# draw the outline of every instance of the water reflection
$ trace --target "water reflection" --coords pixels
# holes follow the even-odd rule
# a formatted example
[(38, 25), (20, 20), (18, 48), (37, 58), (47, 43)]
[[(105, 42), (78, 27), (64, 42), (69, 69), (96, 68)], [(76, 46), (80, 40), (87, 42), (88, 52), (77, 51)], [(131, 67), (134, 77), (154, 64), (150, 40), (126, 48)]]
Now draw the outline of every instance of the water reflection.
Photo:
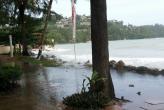
[[(22, 77), (21, 83), (21, 87), (16, 89), (12, 93), (1, 96), (0, 97), (0, 110), (56, 110), (56, 102), (54, 97), (53, 100), (52, 102), (51, 95), (48, 90), (49, 90), (45, 76), (43, 74), (43, 70), (41, 69), (36, 72), (30, 72), (32, 71), (30, 70), (35, 68), (28, 68), (25, 74)], [(29, 69), (29, 72), (28, 70)]]
[[(75, 68), (70, 66), (61, 66), (63, 67), (51, 68), (44, 68), (36, 69), (36, 67), (28, 68), (28, 70), (26, 66), (26, 72), (23, 76), (21, 82), (21, 87), (14, 90), (14, 92), (6, 95), (0, 96), (0, 110), (57, 110), (57, 103), (62, 100), (62, 98), (72, 94), (81, 90), (81, 85), (85, 75), (90, 76), (91, 74), (91, 69), (86, 68), (81, 66)], [(162, 110), (164, 109), (164, 105), (163, 104), (157, 105), (151, 105), (145, 102), (155, 103), (160, 102), (160, 103), (164, 102), (164, 94), (163, 96), (164, 90), (164, 80), (163, 82), (164, 77), (162, 76), (157, 76), (136, 74), (130, 72), (122, 73), (117, 73), (116, 71), (112, 70), (111, 71), (117, 97), (119, 98), (122, 96), (132, 101), (132, 103), (128, 103), (123, 105), (124, 110), (139, 110), (143, 108), (141, 107), (151, 110)], [(129, 83), (134, 85), (134, 87), (129, 87)], [(137, 92), (141, 92), (141, 95), (138, 95)], [(38, 70), (32, 72), (32, 70), (36, 70), (34, 69)]]

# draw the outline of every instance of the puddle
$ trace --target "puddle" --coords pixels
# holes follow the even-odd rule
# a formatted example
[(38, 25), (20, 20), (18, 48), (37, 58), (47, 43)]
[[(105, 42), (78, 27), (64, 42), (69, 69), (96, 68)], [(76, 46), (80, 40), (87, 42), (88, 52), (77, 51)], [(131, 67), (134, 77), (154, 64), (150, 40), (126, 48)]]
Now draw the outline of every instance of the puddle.
[[(82, 67), (66, 67), (62, 66), (64, 67), (51, 68), (47, 68), (41, 69), (35, 72), (28, 72), (22, 76), (21, 87), (16, 89), (13, 93), (7, 95), (1, 96), (0, 97), (0, 110), (56, 110), (58, 109), (56, 105), (62, 100), (62, 98), (72, 94), (76, 92), (80, 92), (81, 88), (82, 81), (85, 77), (86, 75), (89, 76), (91, 75), (91, 69), (86, 68)], [(125, 99), (128, 99), (132, 101), (132, 103), (129, 103), (123, 104), (122, 108), (125, 110), (143, 110), (144, 108), (150, 110), (164, 110), (164, 94), (163, 96), (164, 90), (164, 77), (162, 76), (141, 75), (132, 73), (131, 72), (121, 73), (120, 74), (113, 70), (111, 70), (113, 80), (115, 88), (116, 96), (120, 99), (122, 95)], [(134, 87), (129, 87), (129, 83), (134, 85)], [(136, 93), (138, 92), (142, 93), (139, 95)]]

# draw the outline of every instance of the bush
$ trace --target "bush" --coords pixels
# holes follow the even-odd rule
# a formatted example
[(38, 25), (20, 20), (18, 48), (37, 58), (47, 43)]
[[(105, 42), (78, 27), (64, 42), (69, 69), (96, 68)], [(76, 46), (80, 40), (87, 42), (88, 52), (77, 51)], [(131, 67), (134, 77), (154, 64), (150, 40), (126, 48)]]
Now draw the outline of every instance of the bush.
[[(63, 104), (64, 104), (70, 107), (76, 108), (80, 109), (78, 108), (83, 108), (82, 110), (86, 109), (93, 110), (99, 110), (99, 108), (102, 108), (108, 103), (109, 99), (105, 96), (104, 96), (103, 92), (104, 86), (103, 88), (103, 83), (105, 79), (100, 77), (96, 72), (94, 72), (91, 77), (92, 78), (88, 77), (85, 77), (87, 78), (83, 80), (81, 93), (77, 93), (72, 95), (73, 96), (69, 96), (65, 98), (63, 98)], [(86, 87), (84, 83), (87, 79), (89, 83), (86, 84)], [(89, 91), (86, 91), (87, 90)]]
[(80, 108), (92, 110), (93, 108), (93, 110), (97, 109), (98, 110), (99, 108), (103, 108), (108, 102), (108, 98), (101, 93), (102, 92), (98, 93), (85, 92), (83, 93), (78, 93), (74, 94), (71, 96), (69, 96), (63, 99), (63, 104), (64, 104), (70, 107), (77, 108), (79, 109)]
[(1, 65), (0, 68), (0, 91), (6, 91), (12, 88), (16, 85), (18, 80), (20, 79), (22, 72), (19, 66), (8, 64), (4, 64), (6, 65)]

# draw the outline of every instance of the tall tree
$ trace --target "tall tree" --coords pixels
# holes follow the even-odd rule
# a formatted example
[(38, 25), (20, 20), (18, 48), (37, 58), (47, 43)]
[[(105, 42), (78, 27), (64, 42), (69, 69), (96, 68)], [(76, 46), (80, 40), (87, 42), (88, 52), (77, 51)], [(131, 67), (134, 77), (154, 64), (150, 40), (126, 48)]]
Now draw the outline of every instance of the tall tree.
[(54, 0), (50, 0), (49, 3), (47, 11), (47, 14), (45, 15), (47, 15), (45, 19), (45, 22), (42, 34), (41, 39), (41, 43), (37, 57), (37, 60), (39, 58), (42, 53), (43, 46), (45, 38), (46, 30), (47, 32), (48, 21), (51, 13), (51, 9), (53, 1)]
[(15, 6), (18, 6), (18, 13), (19, 11), (18, 18), (18, 24), (20, 29), (22, 40), (23, 50), (22, 54), (25, 56), (28, 56), (29, 55), (27, 45), (28, 47), (27, 39), (27, 35), (28, 33), (26, 29), (26, 22), (25, 18), (28, 16), (30, 16), (30, 17), (39, 15), (46, 9), (44, 9), (47, 5), (47, 0), (15, 0)]
[(107, 17), (106, 4), (106, 0), (90, 0), (91, 2), (91, 31), (92, 49), (92, 55), (93, 71), (98, 73), (102, 78), (107, 78), (107, 80), (104, 80), (102, 84), (103, 87), (104, 85), (103, 93), (110, 98), (114, 98), (115, 97), (114, 88), (110, 72), (109, 65), (108, 67), (109, 59), (108, 45), (107, 24)]
[(27, 45), (26, 35), (25, 32), (26, 34), (25, 29), (25, 10), (27, 6), (28, 0), (18, 0), (17, 4), (18, 2), (19, 16), (18, 14), (19, 24), (18, 22), (20, 29), (22, 38), (23, 50), (22, 54), (25, 56), (29, 56)]

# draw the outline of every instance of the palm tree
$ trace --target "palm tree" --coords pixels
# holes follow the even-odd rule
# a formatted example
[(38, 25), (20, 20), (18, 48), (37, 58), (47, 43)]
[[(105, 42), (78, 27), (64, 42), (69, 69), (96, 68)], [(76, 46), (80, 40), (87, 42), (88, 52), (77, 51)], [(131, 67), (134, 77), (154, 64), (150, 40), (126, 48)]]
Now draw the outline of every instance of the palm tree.
[(107, 78), (107, 80), (104, 80), (102, 84), (103, 87), (104, 85), (103, 93), (110, 98), (114, 98), (115, 97), (114, 88), (110, 72), (109, 65), (108, 67), (109, 59), (108, 45), (107, 24), (107, 17), (106, 4), (106, 0), (90, 0), (91, 2), (91, 31), (92, 49), (92, 55), (93, 71), (98, 73), (100, 77), (105, 78)]
[(23, 50), (22, 54), (25, 56), (28, 56), (29, 55), (27, 45), (28, 47), (26, 35), (28, 33), (26, 29), (25, 29), (26, 27), (25, 22), (26, 24), (25, 17), (26, 15), (27, 17), (27, 14), (31, 16), (32, 15), (40, 15), (41, 12), (45, 10), (44, 9), (47, 4), (47, 0), (14, 0), (15, 7), (16, 5), (18, 8), (18, 22), (19, 20), (18, 24), (20, 29), (22, 40)]
[(50, 0), (48, 6), (46, 17), (44, 26), (41, 38), (41, 43), (37, 57), (37, 59), (41, 56), (44, 42), (45, 38), (46, 30), (47, 32), (48, 20), (49, 18), (51, 13), (51, 9), (53, 1), (54, 0)]

